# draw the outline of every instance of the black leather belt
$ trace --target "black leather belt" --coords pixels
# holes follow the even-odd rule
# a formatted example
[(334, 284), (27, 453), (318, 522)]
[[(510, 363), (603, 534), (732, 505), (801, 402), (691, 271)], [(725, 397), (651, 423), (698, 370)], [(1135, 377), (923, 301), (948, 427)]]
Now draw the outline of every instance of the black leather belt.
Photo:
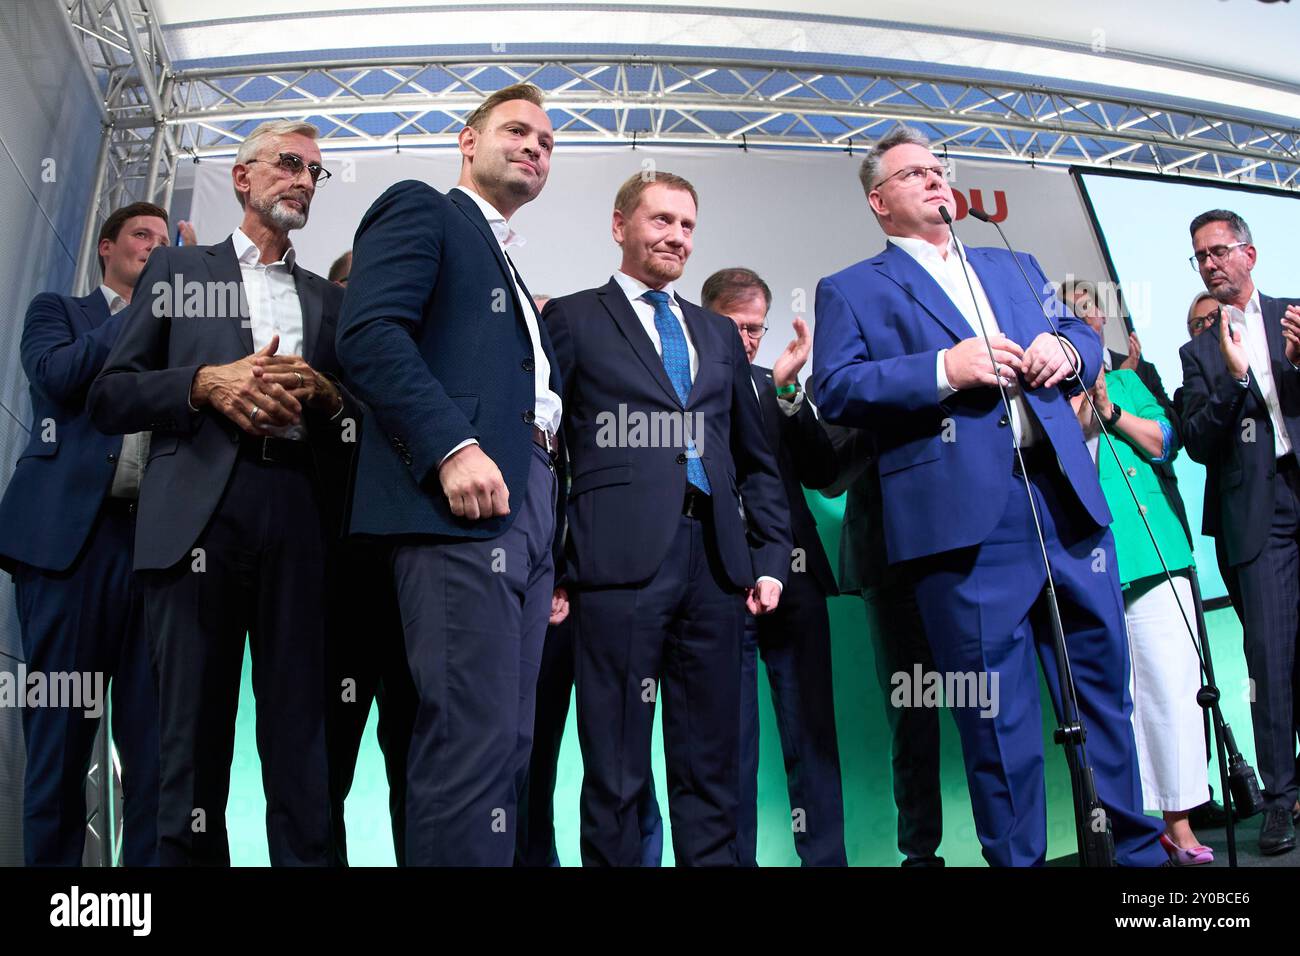
[(271, 436), (255, 436), (245, 433), (241, 435), (240, 450), (242, 455), (257, 461), (298, 466), (306, 464), (310, 461), (310, 450), (306, 441), (287, 439)]
[(682, 512), (683, 516), (696, 519), (703, 519), (711, 513), (708, 495), (693, 486), (688, 486), (684, 498)]
[(1013, 457), (1013, 474), (1020, 475), (1026, 473), (1035, 474), (1047, 471), (1056, 466), (1056, 456), (1050, 445), (1046, 442), (1029, 447), (1022, 447), (1019, 454), (1023, 457), (1025, 471), (1021, 471), (1020, 458)]
[(558, 453), (558, 437), (553, 435), (542, 429), (534, 425), (532, 431), (532, 438), (533, 442), (546, 451), (553, 459)]
[(1289, 453), (1276, 460), (1277, 473), (1288, 473), (1300, 469), (1300, 464), (1298, 464), (1294, 453)]

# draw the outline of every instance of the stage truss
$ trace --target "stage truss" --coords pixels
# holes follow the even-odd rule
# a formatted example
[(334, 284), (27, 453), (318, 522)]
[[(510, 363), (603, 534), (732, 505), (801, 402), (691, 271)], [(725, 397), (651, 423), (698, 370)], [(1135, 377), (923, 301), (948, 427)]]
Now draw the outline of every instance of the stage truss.
[(232, 155), (250, 130), (266, 118), (303, 118), (320, 127), (325, 158), (347, 151), (451, 146), (469, 111), (491, 91), (513, 82), (529, 81), (544, 89), (559, 144), (712, 146), (862, 151), (899, 122), (916, 126), (949, 156), (1064, 166), (1079, 165), (1295, 189), (1300, 182), (1300, 131), (1242, 116), (1125, 99), (1105, 99), (1047, 86), (966, 81), (921, 67), (911, 72), (881, 72), (828, 64), (664, 56), (585, 56), (529, 59), (511, 56), (368, 59), (174, 70), (149, 0), (75, 0), (63, 3), (87, 80), (101, 94), (103, 128), (92, 208), (88, 214), (77, 274), (77, 289), (89, 275), (95, 232), (109, 210), (126, 202), (147, 199), (168, 207), (178, 163)]

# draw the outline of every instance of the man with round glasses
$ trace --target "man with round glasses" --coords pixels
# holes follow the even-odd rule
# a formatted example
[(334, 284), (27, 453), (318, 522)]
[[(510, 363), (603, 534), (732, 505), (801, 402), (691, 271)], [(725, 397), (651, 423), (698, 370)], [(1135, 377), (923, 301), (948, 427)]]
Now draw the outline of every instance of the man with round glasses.
[(1300, 789), (1296, 761), (1296, 639), (1300, 624), (1300, 465), (1295, 458), (1300, 432), (1300, 300), (1271, 298), (1256, 290), (1251, 274), (1258, 257), (1247, 223), (1234, 212), (1217, 208), (1198, 215), (1189, 225), (1194, 249), (1190, 260), (1221, 309), (1216, 330), (1193, 338), (1180, 349), (1185, 382), (1181, 391), (1184, 442), (1191, 458), (1207, 466), (1203, 531), (1222, 547), (1235, 589), (1234, 602), (1242, 621), (1248, 672), (1254, 686), (1251, 709), (1257, 760), (1263, 781), (1266, 808), (1259, 839), (1260, 852), (1271, 856), (1295, 849), (1293, 812)]

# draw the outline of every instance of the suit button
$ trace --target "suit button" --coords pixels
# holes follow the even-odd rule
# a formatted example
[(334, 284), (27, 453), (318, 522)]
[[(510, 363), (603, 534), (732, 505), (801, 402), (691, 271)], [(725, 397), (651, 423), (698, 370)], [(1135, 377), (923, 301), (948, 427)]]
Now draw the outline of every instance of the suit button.
[(1146, 515), (1148, 510), (1147, 506), (1139, 504), (1139, 511), (1141, 515)]
[(1003, 415), (998, 422), (998, 427), (1004, 427), (1009, 424), (1009, 420), (1007, 416)]
[(523, 411), (521, 418), (525, 423), (532, 424), (535, 419), (535, 415), (534, 410), (531, 409)]
[(1137, 471), (1135, 467), (1130, 467), (1126, 470), (1129, 477), (1136, 477)]
[(535, 369), (535, 365), (534, 360), (530, 358), (527, 358), (522, 361), (521, 366), (523, 371), (532, 373)]
[(411, 455), (403, 453), (402, 458), (403, 463), (408, 466), (412, 465), (413, 459)]
[(107, 462), (111, 464), (116, 462), (116, 456), (113, 454), (107, 454)]
[(680, 465), (686, 464), (687, 460), (685, 453), (679, 453), (676, 459), (676, 463)]

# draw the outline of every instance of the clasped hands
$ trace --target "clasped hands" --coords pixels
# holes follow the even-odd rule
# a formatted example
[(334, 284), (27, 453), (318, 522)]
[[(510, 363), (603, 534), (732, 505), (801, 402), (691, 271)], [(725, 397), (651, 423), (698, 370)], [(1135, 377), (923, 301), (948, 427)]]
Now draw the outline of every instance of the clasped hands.
[(249, 434), (263, 436), (271, 429), (299, 424), (305, 406), (333, 415), (342, 408), (342, 398), (337, 388), (330, 380), (316, 372), (300, 355), (276, 355), (280, 338), (276, 334), (267, 345), (251, 355), (229, 364), (204, 366), (197, 372), (191, 385), (190, 402), (193, 408), (211, 406)]
[[(1005, 386), (1014, 385), (1020, 377), (1028, 388), (1052, 387), (1058, 385), (1073, 373), (1070, 358), (1054, 333), (1040, 333), (1026, 349), (1000, 332), (991, 336), (987, 345), (982, 337), (969, 338), (948, 349), (944, 355), (944, 371), (950, 385), (958, 390), (1001, 384)], [(990, 363), (990, 345), (993, 359)]]

